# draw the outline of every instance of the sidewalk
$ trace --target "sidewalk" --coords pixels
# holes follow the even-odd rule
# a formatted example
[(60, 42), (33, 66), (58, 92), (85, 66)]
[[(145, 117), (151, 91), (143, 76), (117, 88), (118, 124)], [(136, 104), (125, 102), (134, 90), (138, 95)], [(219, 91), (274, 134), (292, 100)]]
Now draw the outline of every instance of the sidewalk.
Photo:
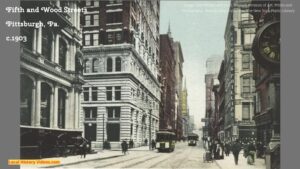
[[(69, 165), (78, 164), (84, 162), (92, 161), (97, 160), (101, 160), (119, 157), (122, 156), (123, 156), (121, 149), (114, 149), (110, 150), (95, 150), (98, 152), (94, 154), (88, 154), (87, 153), (86, 158), (80, 158), (80, 155), (71, 156), (65, 157), (61, 157), (45, 158), (41, 160), (60, 160), (60, 164), (58, 166), (57, 164), (51, 165), (23, 165), (19, 168), (43, 168), (60, 167)], [(141, 147), (140, 147), (129, 149), (129, 153), (131, 151), (149, 151), (149, 146), (143, 146)]]
[(239, 154), (239, 158), (238, 165), (235, 165), (233, 154), (232, 153), (228, 156), (225, 156), (224, 159), (220, 160), (215, 160), (215, 161), (219, 168), (224, 169), (266, 169), (265, 160), (263, 159), (255, 159), (255, 163), (252, 165), (247, 164), (247, 160), (243, 155), (243, 153), (241, 153)]

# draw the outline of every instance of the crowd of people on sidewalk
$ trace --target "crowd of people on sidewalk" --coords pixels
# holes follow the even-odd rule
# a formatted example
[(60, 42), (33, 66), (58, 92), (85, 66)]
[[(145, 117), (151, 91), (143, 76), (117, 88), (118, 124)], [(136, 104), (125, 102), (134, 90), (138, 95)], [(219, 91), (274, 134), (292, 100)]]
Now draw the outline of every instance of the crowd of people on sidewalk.
[(211, 154), (211, 158), (215, 160), (219, 160), (224, 159), (224, 154), (228, 157), (231, 151), (234, 157), (235, 164), (238, 165), (239, 155), (242, 150), (244, 151), (243, 154), (246, 159), (247, 157), (247, 163), (251, 165), (255, 163), (255, 158), (265, 158), (265, 149), (266, 147), (260, 142), (255, 142), (254, 140), (242, 141), (238, 139), (232, 142), (227, 141), (223, 142), (218, 139), (212, 140), (208, 137), (203, 137), (202, 139), (204, 148)]

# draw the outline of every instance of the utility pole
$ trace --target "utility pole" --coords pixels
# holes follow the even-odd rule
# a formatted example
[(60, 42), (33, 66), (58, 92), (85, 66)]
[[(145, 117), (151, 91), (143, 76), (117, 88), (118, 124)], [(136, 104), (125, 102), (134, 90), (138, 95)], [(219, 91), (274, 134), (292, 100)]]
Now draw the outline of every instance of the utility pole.
[(104, 132), (104, 112), (103, 115), (103, 151), (104, 149), (104, 137), (105, 139)]
[(152, 113), (152, 109), (148, 110), (150, 111), (150, 114), (149, 119), (150, 117), (149, 122), (149, 150), (153, 149), (152, 148), (151, 146), (152, 146), (151, 131), (151, 123)]

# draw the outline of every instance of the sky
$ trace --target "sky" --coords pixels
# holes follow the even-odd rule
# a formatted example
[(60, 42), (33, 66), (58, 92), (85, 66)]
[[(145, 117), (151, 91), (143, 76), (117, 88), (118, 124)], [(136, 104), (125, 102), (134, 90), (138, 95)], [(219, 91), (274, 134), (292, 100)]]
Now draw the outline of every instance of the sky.
[(190, 114), (194, 116), (196, 127), (198, 128), (202, 126), (201, 118), (204, 118), (205, 114), (205, 87), (204, 78), (206, 71), (205, 63), (207, 59), (212, 56), (216, 56), (223, 57), (224, 50), (225, 48), (224, 35), (230, 1), (202, 1), (167, 0), (161, 0), (160, 17), (160, 34), (166, 34), (170, 22), (171, 33), (175, 41), (180, 41), (184, 58), (183, 73), (186, 78), (188, 93), (188, 102)]

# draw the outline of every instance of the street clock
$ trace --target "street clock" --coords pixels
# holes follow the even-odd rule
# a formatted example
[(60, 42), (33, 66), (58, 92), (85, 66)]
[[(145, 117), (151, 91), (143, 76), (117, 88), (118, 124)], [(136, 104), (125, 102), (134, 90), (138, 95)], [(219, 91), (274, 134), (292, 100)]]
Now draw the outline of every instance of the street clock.
[(266, 24), (260, 28), (257, 32), (253, 42), (253, 46), (252, 49), (253, 55), (258, 63), (264, 67), (268, 69), (278, 70), (280, 66), (280, 23), (279, 21), (275, 21)]

